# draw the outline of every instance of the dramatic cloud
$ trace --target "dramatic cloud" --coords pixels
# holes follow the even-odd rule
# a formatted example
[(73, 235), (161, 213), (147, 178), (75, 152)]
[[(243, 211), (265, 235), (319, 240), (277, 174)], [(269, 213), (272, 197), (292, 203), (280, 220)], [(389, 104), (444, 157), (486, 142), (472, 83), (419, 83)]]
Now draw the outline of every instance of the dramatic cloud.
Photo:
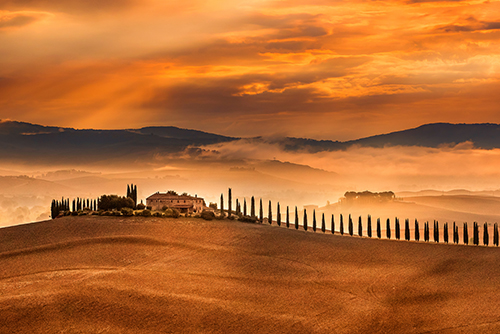
[(0, 117), (64, 126), (117, 128), (147, 125), (174, 125), (238, 136), (281, 134), (343, 140), (440, 121), (459, 122), (500, 122), (497, 110), (500, 81), (500, 22), (496, 14), (500, 11), (499, 1), (304, 1), (248, 1), (237, 3), (221, 0), (201, 1), (191, 0), (176, 4), (158, 0), (72, 1), (27, 0), (1, 2), (8, 12), (0, 12), (0, 88)]

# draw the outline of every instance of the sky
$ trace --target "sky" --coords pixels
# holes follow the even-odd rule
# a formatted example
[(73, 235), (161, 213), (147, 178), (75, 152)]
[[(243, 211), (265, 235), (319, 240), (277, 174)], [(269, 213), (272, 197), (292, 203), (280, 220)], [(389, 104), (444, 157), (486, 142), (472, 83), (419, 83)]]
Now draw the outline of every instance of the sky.
[(242, 137), (283, 135), (321, 139), (345, 140), (405, 129), (433, 122), (471, 123), (500, 123), (500, 1), (465, 1), (402, 0), (398, 1), (256, 0), (252, 1), (198, 0), (171, 1), (149, 0), (0, 0), (0, 118), (50, 125), (84, 128), (129, 128), (156, 125), (171, 125)]

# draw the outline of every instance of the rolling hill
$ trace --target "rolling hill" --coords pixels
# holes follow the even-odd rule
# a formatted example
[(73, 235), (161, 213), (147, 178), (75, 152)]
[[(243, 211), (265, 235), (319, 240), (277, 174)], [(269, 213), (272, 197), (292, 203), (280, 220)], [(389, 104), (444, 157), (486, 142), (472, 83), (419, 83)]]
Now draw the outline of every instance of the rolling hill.
[(193, 219), (131, 218), (89, 216), (60, 218), (55, 220), (0, 229), (0, 333), (228, 333), (498, 333), (500, 329), (500, 301), (498, 295), (500, 284), (500, 254), (497, 248), (381, 240), (288, 230), (282, 227), (240, 223), (233, 221), (206, 221)]

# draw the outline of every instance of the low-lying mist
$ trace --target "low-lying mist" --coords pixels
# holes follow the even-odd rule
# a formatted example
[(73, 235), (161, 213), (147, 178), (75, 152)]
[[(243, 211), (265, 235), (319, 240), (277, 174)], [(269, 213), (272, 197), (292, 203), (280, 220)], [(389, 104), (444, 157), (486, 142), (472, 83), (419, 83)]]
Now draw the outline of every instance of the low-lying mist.
[[(90, 156), (87, 163), (56, 165), (30, 165), (28, 160), (24, 165), (10, 165), (2, 163), (0, 170), (0, 227), (49, 218), (49, 209), (51, 198), (96, 198), (103, 194), (125, 195), (127, 183), (137, 184), (139, 200), (144, 200), (154, 192), (172, 190), (194, 194), (205, 198), (207, 205), (211, 202), (220, 203), (220, 193), (227, 194), (227, 189), (232, 187), (233, 199), (250, 201), (251, 196), (262, 198), (265, 213), (270, 199), (274, 206), (279, 200), (284, 214), (287, 205), (293, 211), (296, 205), (300, 211), (305, 205), (317, 205), (321, 212), (394, 217), (425, 219), (423, 212), (432, 212), (433, 202), (419, 203), (409, 200), (396, 206), (379, 206), (363, 208), (341, 208), (334, 205), (346, 191), (392, 191), (396, 193), (413, 192), (429, 189), (444, 191), (455, 189), (467, 189), (471, 191), (495, 190), (500, 189), (500, 181), (498, 167), (500, 163), (500, 149), (487, 150), (477, 149), (470, 143), (437, 148), (407, 147), (400, 146), (377, 148), (353, 146), (345, 150), (314, 153), (288, 150), (272, 139), (244, 140), (191, 148), (182, 152), (168, 155), (157, 155), (149, 161), (129, 159), (96, 164)], [(474, 209), (485, 197), (473, 196), (477, 205), (470, 208), (461, 204), (435, 205), (440, 211), (431, 214), (440, 219), (496, 219), (492, 211), (481, 217), (482, 211)]]

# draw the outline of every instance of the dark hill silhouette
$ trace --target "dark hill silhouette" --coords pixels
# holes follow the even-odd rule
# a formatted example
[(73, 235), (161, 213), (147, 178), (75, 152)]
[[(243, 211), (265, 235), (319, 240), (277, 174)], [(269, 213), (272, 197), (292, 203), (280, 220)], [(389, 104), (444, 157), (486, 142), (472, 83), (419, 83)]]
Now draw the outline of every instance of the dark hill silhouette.
[(461, 124), (435, 123), (420, 126), (416, 128), (384, 134), (344, 142), (323, 140), (319, 141), (310, 139), (298, 138), (290, 138), (282, 142), (284, 148), (291, 151), (304, 149), (315, 152), (322, 151), (326, 151), (341, 150), (353, 145), (358, 145), (366, 147), (407, 146), (438, 147), (442, 145), (454, 145), (468, 141), (473, 142), (475, 147), (485, 149), (500, 148), (500, 125), (487, 123), (483, 124)]
[(0, 148), (0, 156), (7, 160), (24, 162), (28, 161), (58, 163), (62, 163), (70, 161), (78, 163), (90, 161), (94, 162), (114, 160), (149, 160), (157, 154), (166, 154), (180, 152), (191, 146), (199, 146), (235, 140), (239, 138), (227, 137), (194, 130), (190, 130), (171, 127), (149, 127), (138, 129), (110, 130), (79, 129), (56, 127), (50, 127), (15, 121), (2, 121), (0, 125), (0, 139), (3, 144)]
[[(142, 161), (146, 163), (159, 156), (182, 152), (189, 148), (196, 148), (191, 153), (196, 153), (198, 147), (213, 144), (234, 141), (241, 138), (224, 136), (195, 130), (183, 129), (171, 126), (161, 127), (146, 127), (138, 129), (107, 130), (79, 129), (46, 126), (14, 121), (0, 121), (0, 156), (3, 161), (30, 163), (34, 162), (55, 164), (60, 163), (98, 163), (114, 161)], [(354, 145), (370, 147), (399, 146), (413, 146), (436, 147), (443, 145), (453, 145), (469, 141), (473, 143), (475, 147), (485, 149), (500, 148), (500, 124), (458, 124), (436, 123), (421, 126), (417, 128), (342, 142), (337, 141), (294, 138), (273, 139), (272, 143), (280, 144), (286, 151), (305, 151), (312, 152), (342, 150)], [(253, 138), (254, 142), (267, 139)]]

